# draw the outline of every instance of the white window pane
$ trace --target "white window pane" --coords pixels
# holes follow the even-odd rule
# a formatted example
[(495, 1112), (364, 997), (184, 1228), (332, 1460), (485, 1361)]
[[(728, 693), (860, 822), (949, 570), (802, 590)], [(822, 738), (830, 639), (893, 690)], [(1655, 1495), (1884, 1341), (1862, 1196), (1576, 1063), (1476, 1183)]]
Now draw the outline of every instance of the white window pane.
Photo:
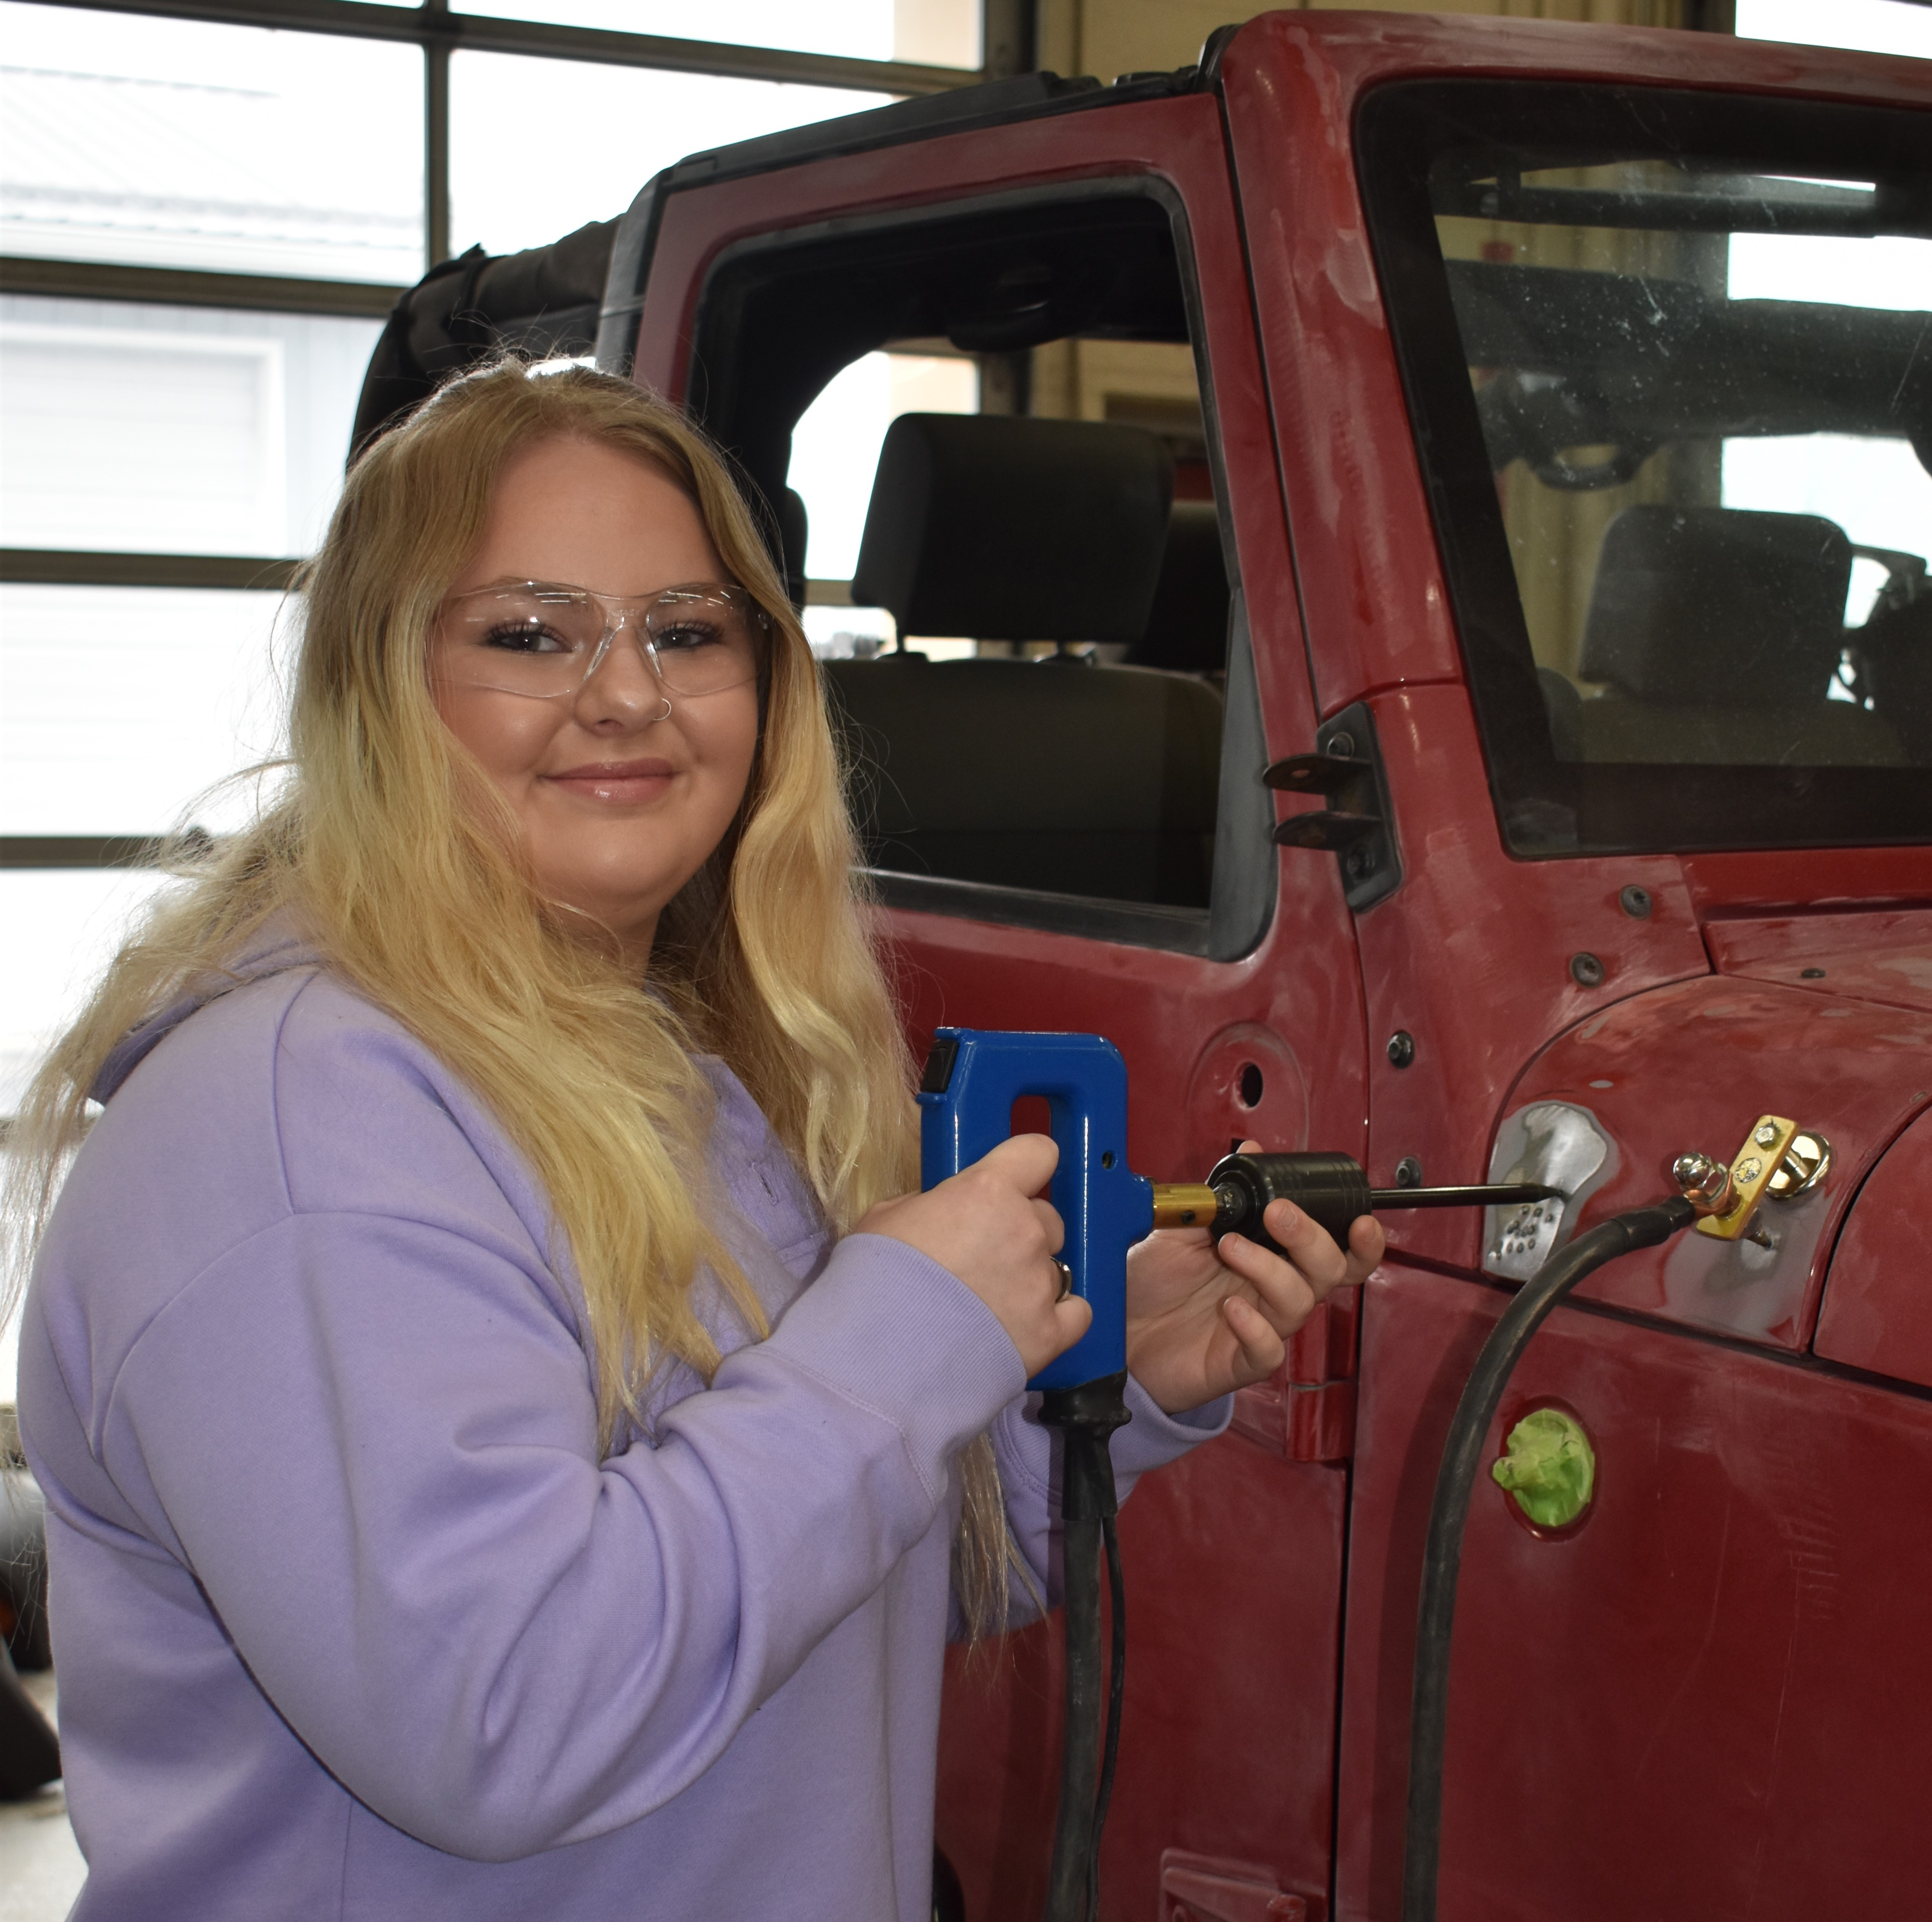
[(1738, 36), (1905, 55), (1932, 58), (1932, 8), (1905, 0), (1834, 0), (1828, 6), (1816, 0), (1736, 0), (1736, 31)]
[(202, 799), (211, 785), (276, 753), (283, 733), (283, 705), (276, 658), (293, 643), (296, 604), (275, 593), (6, 585), (0, 595), (0, 832), (8, 835), (147, 835), (184, 823), (192, 803), (194, 823), (218, 832), (247, 818), (255, 802), (252, 782)]
[(16, 4), (0, 4), (0, 253), (400, 283), (415, 280), (423, 267), (423, 59), (418, 48), (345, 38)]
[[(14, 932), (0, 946), (0, 1116), (10, 1115), (46, 1047), (76, 1015), (135, 917), (167, 882), (154, 870), (0, 870), (0, 923)], [(8, 1399), (5, 1383), (0, 1381), (0, 1399)]]
[[(547, 244), (586, 222), (620, 215), (652, 175), (690, 153), (886, 103), (890, 97), (843, 90), (458, 51), (451, 59), (451, 167), (453, 241), (458, 251), (477, 242), (494, 254)], [(568, 128), (568, 138), (532, 142), (532, 128)]]
[(319, 542), (339, 492), (356, 399), (382, 324), (374, 320), (0, 295), (0, 544), (13, 547), (271, 555), (305, 554)]
[(807, 574), (813, 579), (846, 580), (854, 574), (882, 442), (891, 421), (905, 412), (976, 413), (980, 405), (977, 364), (964, 358), (875, 352), (847, 366), (822, 391), (794, 428), (788, 482), (803, 499), (807, 512)]
[(605, 29), (885, 60), (977, 68), (982, 62), (980, 0), (823, 0), (818, 5), (800, 6), (796, 0), (713, 0), (700, 12), (678, 0), (469, 0), (463, 11)]

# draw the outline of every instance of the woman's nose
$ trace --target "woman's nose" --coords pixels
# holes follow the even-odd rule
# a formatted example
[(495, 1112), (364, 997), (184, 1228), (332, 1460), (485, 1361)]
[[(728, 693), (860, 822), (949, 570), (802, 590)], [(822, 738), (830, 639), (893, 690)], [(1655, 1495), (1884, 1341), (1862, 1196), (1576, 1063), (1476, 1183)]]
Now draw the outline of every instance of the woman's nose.
[(611, 637), (608, 648), (578, 691), (576, 713), (581, 724), (614, 723), (628, 727), (647, 726), (669, 716), (672, 706), (637, 634), (626, 624)]

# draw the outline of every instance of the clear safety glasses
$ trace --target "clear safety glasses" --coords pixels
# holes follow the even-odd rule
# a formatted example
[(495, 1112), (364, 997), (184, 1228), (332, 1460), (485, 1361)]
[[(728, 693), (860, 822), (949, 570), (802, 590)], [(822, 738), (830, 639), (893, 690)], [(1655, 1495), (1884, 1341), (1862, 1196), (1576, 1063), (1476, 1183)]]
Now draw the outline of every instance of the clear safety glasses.
[(434, 647), (435, 672), (450, 685), (491, 689), (534, 698), (559, 699), (574, 695), (602, 666), (620, 631), (628, 629), (667, 697), (689, 698), (722, 691), (758, 678), (769, 618), (746, 590), (734, 585), (707, 583), (674, 586), (646, 598), (622, 598), (563, 583), (524, 582), (497, 584), (451, 598), (440, 616)]

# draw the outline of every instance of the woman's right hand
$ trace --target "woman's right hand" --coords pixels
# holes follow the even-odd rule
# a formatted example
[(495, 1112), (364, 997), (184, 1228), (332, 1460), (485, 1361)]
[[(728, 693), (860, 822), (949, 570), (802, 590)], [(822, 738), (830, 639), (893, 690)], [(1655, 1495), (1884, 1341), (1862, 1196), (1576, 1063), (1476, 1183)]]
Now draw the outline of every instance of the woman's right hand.
[(928, 1191), (878, 1204), (857, 1223), (856, 1231), (887, 1236), (918, 1249), (953, 1273), (988, 1306), (1013, 1342), (1029, 1378), (1081, 1338), (1091, 1321), (1091, 1309), (1077, 1296), (1060, 1300), (1061, 1271), (1053, 1258), (1064, 1242), (1064, 1226), (1055, 1209), (1035, 1198), (1058, 1165), (1058, 1147), (1047, 1135), (1013, 1135), (972, 1165)]

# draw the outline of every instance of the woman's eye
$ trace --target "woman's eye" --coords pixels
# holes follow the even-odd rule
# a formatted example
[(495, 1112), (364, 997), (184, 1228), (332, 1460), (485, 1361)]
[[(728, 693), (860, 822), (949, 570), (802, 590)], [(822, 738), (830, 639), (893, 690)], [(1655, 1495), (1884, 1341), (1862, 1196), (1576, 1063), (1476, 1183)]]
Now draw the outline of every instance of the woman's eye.
[(549, 654), (568, 651), (570, 644), (566, 639), (543, 623), (532, 622), (504, 623), (489, 630), (484, 637), (484, 646), (504, 651), (527, 654)]
[(652, 639), (659, 652), (692, 650), (719, 643), (722, 637), (718, 628), (697, 620), (686, 620), (654, 632)]

